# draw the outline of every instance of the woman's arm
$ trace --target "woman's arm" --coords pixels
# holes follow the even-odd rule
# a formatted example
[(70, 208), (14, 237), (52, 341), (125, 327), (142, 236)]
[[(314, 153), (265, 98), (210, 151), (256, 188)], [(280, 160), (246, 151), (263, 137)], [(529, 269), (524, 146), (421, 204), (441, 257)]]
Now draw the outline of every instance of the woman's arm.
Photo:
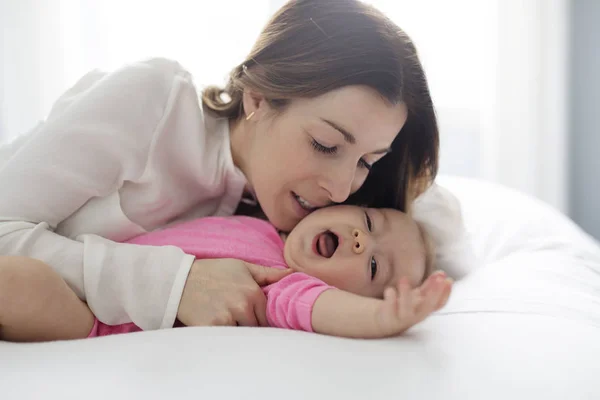
[(75, 339), (88, 337), (94, 324), (94, 317), (85, 303), (81, 301), (54, 270), (47, 265), (40, 261), (25, 257), (19, 257), (1, 256), (0, 261), (0, 340), (20, 342), (30, 342)]
[(94, 235), (84, 235), (73, 241), (53, 232), (63, 221), (94, 197), (106, 196), (118, 190), (125, 181), (135, 180), (143, 174), (155, 133), (160, 125), (165, 109), (171, 98), (175, 80), (187, 78), (175, 64), (161, 59), (129, 66), (110, 74), (93, 73), (85, 77), (61, 98), (46, 121), (20, 141), (20, 147), (1, 162), (0, 175), (0, 254), (26, 256), (42, 260), (58, 272), (80, 298), (85, 299), (99, 319), (112, 325), (132, 321), (146, 330), (173, 326), (184, 285), (194, 258), (175, 248), (145, 248), (116, 243)]
[(419, 288), (411, 289), (406, 279), (401, 279), (397, 287), (386, 289), (384, 300), (364, 297), (340, 290), (334, 289), (325, 291), (317, 298), (312, 311), (312, 327), (315, 332), (335, 336), (355, 338), (381, 338), (400, 334), (409, 328), (425, 319), (428, 315), (442, 307), (446, 302), (449, 296), (451, 288), (451, 281), (447, 279), (443, 273), (434, 273)]

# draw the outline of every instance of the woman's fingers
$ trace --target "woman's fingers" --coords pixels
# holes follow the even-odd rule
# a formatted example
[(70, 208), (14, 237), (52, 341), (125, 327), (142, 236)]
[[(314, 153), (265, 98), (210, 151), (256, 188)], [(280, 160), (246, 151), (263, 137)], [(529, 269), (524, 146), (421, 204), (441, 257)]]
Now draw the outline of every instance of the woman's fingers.
[(243, 312), (235, 312), (233, 317), (236, 322), (236, 326), (254, 327), (258, 326), (258, 322), (253, 308), (251, 308)]
[(240, 326), (253, 327), (258, 325), (258, 321), (255, 314), (254, 305), (255, 296), (245, 296), (244, 293), (240, 293), (236, 306), (231, 307), (231, 313), (236, 326)]
[(274, 282), (289, 274), (289, 271), (263, 267), (233, 259), (208, 259), (204, 260), (196, 260), (192, 266), (185, 285), (178, 311), (177, 318), (186, 326), (211, 325), (228, 326), (232, 325), (253, 326), (268, 326), (266, 315), (266, 298), (260, 286)]
[(262, 291), (255, 294), (253, 298), (253, 303), (252, 308), (257, 321), (258, 325), (262, 327), (266, 327), (269, 326), (266, 310), (267, 304), (266, 297)]
[(262, 286), (266, 286), (277, 282), (286, 276), (293, 272), (291, 269), (281, 269), (263, 266), (249, 263), (245, 263), (252, 277), (258, 285)]
[[(235, 326), (236, 322), (231, 313), (227, 312), (223, 312), (219, 314), (218, 314), (212, 319), (210, 323), (205, 325), (212, 326)], [(201, 326), (204, 324), (199, 324), (197, 325)]]

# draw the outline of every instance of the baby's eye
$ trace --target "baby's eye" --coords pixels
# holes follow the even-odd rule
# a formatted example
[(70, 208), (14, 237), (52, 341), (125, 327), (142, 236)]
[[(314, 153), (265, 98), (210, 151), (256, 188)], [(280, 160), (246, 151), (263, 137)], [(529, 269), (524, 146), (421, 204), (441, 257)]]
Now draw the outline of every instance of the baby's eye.
[(373, 256), (371, 259), (370, 265), (371, 269), (371, 280), (373, 281), (376, 275), (378, 266), (377, 263), (377, 262)]
[(368, 213), (368, 212), (365, 211), (365, 214), (366, 224), (369, 232), (372, 232), (372, 221)]

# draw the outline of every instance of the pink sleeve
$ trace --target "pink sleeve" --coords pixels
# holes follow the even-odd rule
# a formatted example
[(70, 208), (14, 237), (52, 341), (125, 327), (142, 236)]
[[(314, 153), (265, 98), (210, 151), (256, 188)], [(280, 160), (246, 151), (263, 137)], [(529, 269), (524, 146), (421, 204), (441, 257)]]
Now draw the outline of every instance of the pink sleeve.
[(267, 318), (270, 326), (287, 329), (300, 330), (309, 332), (313, 332), (312, 323), (312, 310), (318, 296), (326, 290), (333, 288), (317, 278), (301, 273), (292, 273), (276, 283), (268, 286), (264, 290), (267, 296)]
[(143, 331), (133, 323), (127, 323), (119, 325), (107, 325), (101, 322), (96, 318), (94, 325), (88, 337), (88, 338), (95, 337), (112, 335), (136, 332)]

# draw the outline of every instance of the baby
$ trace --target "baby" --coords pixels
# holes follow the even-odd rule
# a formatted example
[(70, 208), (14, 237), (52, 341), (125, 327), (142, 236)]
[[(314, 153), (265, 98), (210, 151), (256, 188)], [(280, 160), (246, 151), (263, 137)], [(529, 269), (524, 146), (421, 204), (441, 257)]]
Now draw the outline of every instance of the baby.
[[(215, 258), (234, 258), (261, 265), (277, 268), (289, 268), (292, 272), (279, 281), (263, 288), (267, 298), (267, 318), (270, 326), (354, 338), (378, 338), (400, 334), (444, 305), (450, 293), (452, 282), (441, 271), (431, 274), (433, 253), (421, 227), (404, 213), (389, 209), (366, 209), (354, 206), (335, 206), (315, 211), (300, 222), (285, 239), (266, 221), (248, 217), (210, 217), (195, 220), (138, 236), (127, 242), (136, 245), (173, 245), (200, 259)], [(33, 337), (31, 320), (48, 321), (42, 328), (48, 332), (44, 337), (62, 339), (108, 335), (142, 330), (133, 324), (111, 326), (98, 322), (87, 307), (76, 315), (69, 310), (82, 310), (81, 302), (55, 272), (55, 277), (46, 280), (42, 290), (37, 290), (34, 295), (47, 299), (48, 309), (31, 310), (32, 299), (10, 299), (0, 302), (0, 338), (18, 341)], [(9, 286), (15, 297), (23, 296), (24, 290), (36, 275), (34, 271), (20, 282), (13, 280)], [(63, 325), (57, 321), (69, 321)]]

